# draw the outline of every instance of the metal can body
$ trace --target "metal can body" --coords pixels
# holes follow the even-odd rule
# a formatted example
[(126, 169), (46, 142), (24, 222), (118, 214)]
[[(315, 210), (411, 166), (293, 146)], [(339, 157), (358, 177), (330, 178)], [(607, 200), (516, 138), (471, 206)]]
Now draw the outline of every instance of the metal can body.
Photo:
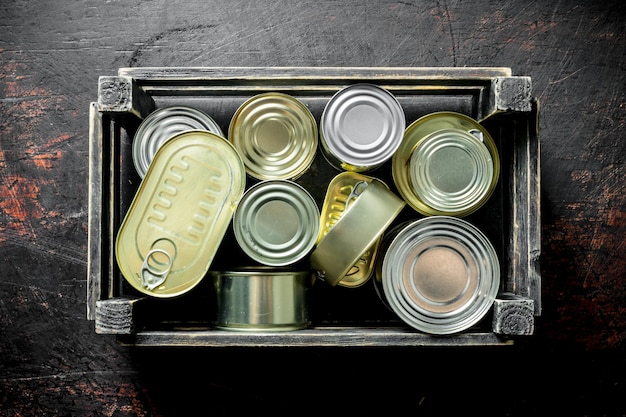
[(330, 164), (340, 170), (363, 172), (377, 168), (390, 159), (399, 146), (404, 132), (406, 122), (404, 112), (396, 98), (388, 91), (380, 86), (363, 83), (348, 86), (336, 93), (326, 105), (321, 118), (320, 127), (320, 135), (323, 153)]
[(123, 276), (137, 291), (160, 298), (177, 296), (190, 290), (202, 280), (210, 266), (232, 218), (234, 208), (241, 197), (245, 187), (245, 170), (242, 162), (233, 146), (221, 137), (206, 131), (187, 131), (174, 136), (161, 146), (141, 183), (119, 229), (115, 244), (116, 259)]
[(455, 112), (437, 112), (423, 117), (412, 123), (405, 131), (402, 143), (392, 158), (392, 175), (399, 192), (413, 209), (425, 215), (448, 215), (461, 217), (469, 215), (485, 204), (495, 189), (499, 176), (500, 165), (497, 147), (486, 129), (469, 117)]
[(403, 224), (393, 229), (393, 233), (384, 237), (380, 250), (385, 252), (376, 267), (377, 291), (387, 306), (408, 325), (423, 332), (441, 335), (458, 333), (478, 323), (489, 311), (499, 290), (500, 280), (500, 267), (496, 251), (484, 234), (470, 223), (460, 218), (448, 216), (432, 216)]
[(313, 162), (318, 143), (318, 130), (316, 121), (308, 108), (299, 100), (287, 94), (273, 92), (260, 94), (245, 101), (238, 109), (231, 119), (228, 137), (240, 154), (249, 175), (259, 180), (296, 179), (304, 173)]
[(284, 266), (293, 264), (301, 260), (308, 255), (314, 246), (319, 228), (320, 214), (318, 206), (311, 195), (301, 186), (291, 180), (266, 180), (258, 183), (249, 188), (244, 194), (237, 207), (234, 215), (233, 226), (235, 237), (239, 245), (250, 258), (264, 265), (273, 266)]
[(222, 329), (240, 331), (286, 331), (302, 329), (310, 325), (308, 309), (308, 291), (312, 282), (312, 276), (310, 271), (294, 271), (278, 268), (243, 268), (231, 271), (211, 271), (215, 296), (215, 326)]
[(215, 134), (221, 137), (225, 136), (218, 124), (210, 116), (195, 108), (184, 106), (173, 106), (158, 109), (148, 115), (141, 123), (133, 138), (132, 153), (133, 161), (137, 172), (143, 179), (154, 156), (159, 148), (168, 140), (180, 132), (191, 130), (205, 130)]

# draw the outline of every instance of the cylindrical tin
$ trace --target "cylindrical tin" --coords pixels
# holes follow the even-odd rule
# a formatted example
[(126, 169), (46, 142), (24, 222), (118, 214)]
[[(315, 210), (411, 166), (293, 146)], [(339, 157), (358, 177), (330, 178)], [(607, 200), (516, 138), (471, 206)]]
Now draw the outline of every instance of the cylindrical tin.
[(404, 201), (389, 190), (385, 184), (378, 180), (373, 179), (371, 182), (367, 183), (356, 199), (318, 243), (310, 258), (311, 266), (316, 272), (317, 277), (330, 285), (335, 286), (342, 281), (367, 250), (374, 246), (386, 229), (393, 221), (405, 205)]
[(384, 88), (376, 85), (365, 83), (361, 83), (348, 86), (334, 94), (326, 105), (321, 117), (320, 128), (320, 135), (323, 153), (329, 163), (339, 170), (362, 172), (375, 169), (391, 158), (400, 145), (405, 127), (405, 115), (401, 106), (393, 94)]
[[(320, 230), (318, 235), (317, 242), (321, 241), (324, 236), (334, 227), (337, 222), (355, 201), (368, 185), (373, 181), (377, 181), (386, 186), (383, 182), (370, 176), (355, 172), (346, 171), (338, 174), (329, 183), (326, 193), (321, 212)], [(338, 283), (340, 286), (352, 288), (359, 287), (369, 280), (372, 274), (374, 267), (374, 263), (380, 238), (362, 254), (354, 265)]]
[(183, 106), (172, 106), (158, 109), (148, 115), (139, 126), (133, 138), (132, 151), (132, 157), (137, 173), (143, 178), (155, 154), (162, 144), (178, 133), (189, 130), (205, 130), (215, 134), (221, 137), (225, 136), (218, 124), (210, 116), (199, 110), (191, 107)]
[(279, 268), (261, 267), (257, 268), (241, 268), (230, 271), (211, 271), (215, 293), (215, 327), (227, 330), (248, 331), (286, 331), (302, 329), (310, 325), (308, 310), (308, 291), (312, 283), (312, 275), (310, 271), (295, 271)]
[(402, 143), (392, 158), (392, 175), (399, 192), (408, 203), (417, 211), (425, 215), (447, 215), (461, 217), (471, 214), (483, 205), (493, 193), (499, 177), (500, 165), (498, 151), (494, 141), (486, 129), (470, 117), (455, 112), (437, 112), (423, 117), (412, 123), (405, 131)]
[(228, 137), (242, 157), (248, 174), (260, 180), (295, 179), (303, 174), (313, 162), (318, 142), (318, 131), (316, 122), (310, 110), (299, 100), (287, 94), (272, 92), (257, 95), (245, 101), (238, 109), (231, 120)]
[(185, 131), (174, 136), (160, 147), (141, 182), (117, 235), (115, 249), (117, 263), (124, 278), (138, 291), (152, 296), (164, 298), (177, 296), (188, 291), (201, 281), (211, 264), (232, 219), (234, 208), (244, 192), (246, 175), (242, 161), (233, 146), (223, 138), (207, 131)]
[(460, 218), (448, 216), (431, 216), (404, 224), (393, 230), (393, 234), (384, 237), (380, 251), (385, 251), (381, 264), (376, 267), (378, 286), (382, 281), (382, 299), (405, 323), (418, 330), (428, 333), (441, 335), (458, 333), (478, 323), (489, 311), (499, 290), (500, 280), (500, 267), (495, 249), (485, 235), (470, 223)]
[(315, 244), (319, 228), (320, 214), (319, 208), (311, 195), (301, 186), (290, 180), (267, 180), (255, 184), (246, 191), (240, 201), (235, 211), (233, 222), (233, 226), (235, 237), (239, 245), (250, 258), (262, 264), (272, 266), (282, 266), (294, 264), (309, 254)]

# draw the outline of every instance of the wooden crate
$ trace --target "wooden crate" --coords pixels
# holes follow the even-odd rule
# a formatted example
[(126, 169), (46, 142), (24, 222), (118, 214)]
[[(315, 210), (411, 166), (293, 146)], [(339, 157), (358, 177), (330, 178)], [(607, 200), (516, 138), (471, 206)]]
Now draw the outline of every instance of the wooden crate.
[[(540, 237), (540, 192), (538, 122), (538, 105), (531, 92), (531, 77), (513, 76), (510, 68), (312, 68), (308, 67), (272, 68), (176, 68), (121, 68), (115, 76), (100, 76), (97, 101), (90, 104), (89, 201), (89, 231), (87, 319), (95, 322), (95, 333), (114, 334), (121, 345), (150, 346), (511, 346), (517, 338), (532, 336), (536, 317), (541, 316)], [(331, 287), (320, 281), (313, 286), (311, 297), (311, 327), (303, 330), (271, 333), (216, 330), (211, 325), (212, 303), (208, 279), (186, 294), (173, 299), (157, 299), (140, 294), (126, 283), (117, 268), (114, 247), (116, 233), (140, 182), (132, 162), (131, 149), (133, 135), (143, 118), (159, 107), (185, 105), (199, 108), (214, 118), (225, 133), (236, 108), (249, 97), (264, 92), (282, 92), (295, 96), (308, 106), (318, 123), (325, 104), (334, 93), (347, 85), (358, 82), (370, 82), (386, 88), (397, 97), (405, 112), (407, 125), (421, 116), (438, 111), (454, 111), (465, 114), (481, 122), (496, 141), (501, 159), (501, 174), (496, 191), (484, 207), (466, 218), (481, 229), (490, 239), (498, 252), (502, 271), (500, 292), (489, 314), (474, 327), (455, 335), (437, 336), (422, 333), (404, 324), (380, 301), (371, 280), (360, 288)], [(321, 206), (328, 182), (339, 172), (328, 164), (319, 152), (310, 170), (296, 181), (308, 189)], [(217, 270), (224, 262), (242, 259), (228, 232), (211, 268)], [(393, 187), (389, 163), (370, 173)], [(407, 206), (396, 222), (423, 217)]]

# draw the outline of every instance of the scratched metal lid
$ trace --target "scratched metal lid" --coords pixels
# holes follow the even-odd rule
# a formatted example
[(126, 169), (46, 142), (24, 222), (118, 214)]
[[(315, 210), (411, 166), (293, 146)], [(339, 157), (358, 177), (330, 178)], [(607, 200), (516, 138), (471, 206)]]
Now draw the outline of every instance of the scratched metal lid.
[(341, 170), (361, 172), (375, 169), (391, 158), (399, 146), (405, 129), (405, 115), (401, 106), (393, 94), (384, 88), (373, 84), (359, 83), (344, 88), (336, 93), (326, 105), (321, 118), (320, 127), (320, 136), (324, 155), (330, 164)]
[(450, 334), (462, 331), (478, 323), (489, 311), (499, 290), (500, 280), (500, 267), (495, 249), (483, 233), (472, 224), (460, 218), (448, 216), (431, 216), (408, 223), (392, 237), (391, 243), (382, 245), (386, 250), (380, 271), (384, 296), (388, 305), (405, 323), (418, 330), (433, 334)]
[(244, 102), (238, 109), (231, 120), (228, 137), (241, 155), (249, 175), (261, 180), (284, 179), (295, 179), (303, 174), (310, 166), (314, 159), (318, 143), (318, 133), (317, 124), (310, 110), (299, 100), (287, 94), (272, 92), (257, 95)]
[(132, 154), (133, 161), (137, 172), (143, 178), (155, 154), (161, 145), (176, 134), (189, 130), (206, 130), (224, 138), (222, 130), (213, 118), (201, 111), (192, 107), (182, 106), (172, 106), (158, 109), (151, 113), (143, 120), (135, 134), (133, 139)]
[[(330, 182), (327, 189), (321, 212), (320, 230), (317, 239), (318, 243), (330, 231), (368, 185), (373, 181), (378, 181), (386, 186), (383, 182), (370, 176), (355, 172), (344, 171), (335, 176)], [(352, 288), (361, 286), (368, 281), (372, 274), (375, 260), (380, 239), (377, 239), (375, 243), (361, 254), (356, 262), (338, 283), (340, 286)]]
[(249, 188), (243, 196), (234, 214), (233, 225), (235, 237), (239, 245), (248, 256), (259, 263), (270, 266), (284, 266), (293, 264), (307, 256), (314, 247), (319, 227), (320, 215), (319, 208), (311, 195), (301, 186), (290, 180), (267, 180), (258, 183)]
[(185, 293), (198, 284), (205, 275), (231, 221), (234, 209), (245, 189), (245, 170), (241, 159), (232, 145), (221, 137), (207, 131), (186, 131), (172, 137), (160, 147), (148, 169), (123, 220), (116, 238), (115, 254), (121, 273), (131, 286), (143, 293), (157, 297), (172, 297)]
[(357, 195), (355, 199), (328, 232), (320, 239), (310, 257), (311, 266), (316, 272), (316, 276), (330, 285), (335, 286), (344, 279), (363, 255), (367, 251), (380, 239), (384, 232), (404, 207), (406, 202), (397, 196), (380, 180), (373, 179), (369, 182), (363, 183), (355, 189)]
[(415, 121), (406, 129), (402, 143), (392, 160), (392, 173), (399, 192), (415, 210), (425, 215), (451, 215), (461, 217), (474, 212), (486, 202), (492, 194), (498, 181), (500, 165), (497, 147), (489, 134), (479, 123), (467, 116), (451, 112), (438, 112), (423, 117)]

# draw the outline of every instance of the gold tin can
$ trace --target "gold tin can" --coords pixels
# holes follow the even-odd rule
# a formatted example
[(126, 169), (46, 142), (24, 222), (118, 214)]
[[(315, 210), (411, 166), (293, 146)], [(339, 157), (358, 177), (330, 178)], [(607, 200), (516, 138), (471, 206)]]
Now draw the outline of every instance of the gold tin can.
[(336, 168), (340, 170), (359, 172), (374, 170), (390, 159), (401, 143), (406, 121), (403, 109), (393, 94), (386, 89), (377, 85), (365, 83), (357, 83), (344, 88), (333, 95), (324, 108), (320, 124), (320, 135), (323, 153), (328, 162)]
[(161, 298), (178, 296), (190, 290), (198, 284), (205, 275), (229, 225), (235, 208), (245, 189), (245, 169), (240, 157), (232, 145), (221, 137), (206, 131), (186, 131), (174, 136), (160, 147), (148, 169), (124, 218), (116, 238), (115, 252), (119, 268), (126, 281), (137, 290), (148, 295)]
[(476, 325), (490, 310), (500, 287), (500, 267), (496, 251), (485, 235), (472, 224), (458, 217), (446, 216), (430, 216), (418, 220), (406, 222), (393, 228), (384, 236), (380, 247), (381, 255), (377, 260), (375, 284), (379, 297), (400, 319), (413, 328), (426, 333), (441, 335), (457, 333)]
[(215, 327), (226, 330), (241, 331), (289, 331), (303, 329), (310, 326), (308, 307), (308, 293), (313, 281), (313, 276), (310, 270), (304, 271), (270, 267), (244, 267), (229, 271), (210, 271), (215, 295)]
[(252, 259), (264, 265), (273, 266), (281, 266), (292, 265), (309, 255), (315, 244), (320, 222), (320, 211), (315, 201), (308, 191), (298, 184), (290, 180), (267, 180), (258, 183), (249, 188), (244, 194), (235, 212), (233, 220), (233, 227), (236, 240), (244, 252)]
[(405, 205), (404, 201), (398, 197), (380, 180), (374, 179), (364, 184), (355, 200), (320, 240), (310, 257), (311, 266), (316, 272), (317, 277), (332, 286), (339, 284), (359, 261), (363, 254), (374, 246)]
[(237, 110), (230, 121), (228, 137), (240, 154), (248, 174), (259, 180), (296, 179), (310, 167), (314, 159), (318, 143), (318, 133), (317, 124), (311, 112), (299, 99), (283, 93), (271, 92), (257, 95), (245, 101)]
[(132, 157), (137, 172), (143, 179), (155, 154), (162, 144), (177, 134), (189, 130), (206, 130), (219, 136), (225, 137), (224, 133), (214, 119), (199, 109), (185, 106), (171, 106), (158, 109), (149, 114), (140, 124), (134, 136), (132, 146)]
[[(333, 227), (369, 184), (373, 181), (377, 181), (386, 186), (383, 182), (370, 176), (355, 172), (346, 171), (335, 176), (328, 185), (321, 212), (320, 230), (318, 235), (317, 242), (319, 243)], [(380, 239), (379, 239), (361, 255), (358, 260), (346, 274), (338, 283), (338, 285), (352, 288), (359, 287), (369, 280), (372, 275), (376, 255)]]
[(500, 166), (499, 154), (494, 141), (486, 129), (475, 120), (465, 115), (453, 112), (437, 112), (422, 117), (411, 124), (405, 131), (402, 143), (392, 158), (392, 175), (399, 192), (409, 205), (421, 214), (428, 215), (447, 215), (461, 217), (471, 214), (485, 204), (492, 194), (499, 178)]

